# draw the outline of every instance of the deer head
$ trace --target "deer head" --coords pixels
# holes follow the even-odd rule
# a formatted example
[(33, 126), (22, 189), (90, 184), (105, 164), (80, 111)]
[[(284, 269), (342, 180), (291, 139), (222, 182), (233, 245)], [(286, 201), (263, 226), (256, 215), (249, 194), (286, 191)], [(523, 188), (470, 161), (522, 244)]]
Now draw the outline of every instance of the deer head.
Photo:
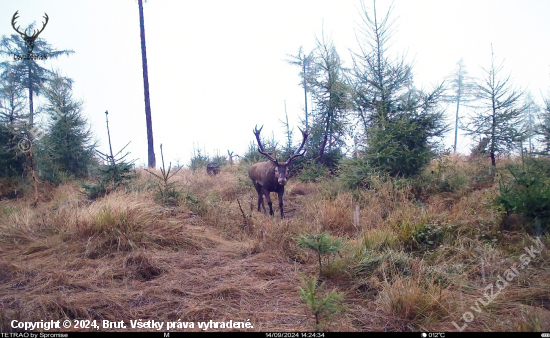
[(38, 30), (33, 30), (33, 34), (29, 37), (26, 33), (26, 29), (24, 32), (19, 31), (19, 25), (17, 28), (15, 27), (16, 23), (16, 19), (18, 18), (18, 11), (16, 11), (12, 18), (12, 26), (16, 32), (20, 34), (24, 40), (26, 44), (27, 53), (30, 54), (32, 53), (35, 43), (35, 41), (40, 33), (43, 31), (47, 24), (49, 19), (47, 14), (45, 12), (44, 19), (45, 17), (45, 22), (43, 22), (43, 26), (42, 29)]
[[(271, 163), (275, 166), (275, 175), (279, 184), (283, 186), (285, 185), (287, 181), (288, 167), (292, 162), (295, 159), (300, 156), (304, 156), (306, 150), (304, 146), (308, 137), (308, 133), (298, 128), (302, 134), (303, 140), (298, 150), (285, 162), (280, 162), (274, 157), (269, 153), (266, 152), (261, 142), (260, 137), (260, 133), (263, 128), (263, 126), (258, 130), (256, 125), (254, 131), (258, 145), (258, 150), (262, 155), (266, 156)], [(303, 152), (301, 151), (304, 147)]]

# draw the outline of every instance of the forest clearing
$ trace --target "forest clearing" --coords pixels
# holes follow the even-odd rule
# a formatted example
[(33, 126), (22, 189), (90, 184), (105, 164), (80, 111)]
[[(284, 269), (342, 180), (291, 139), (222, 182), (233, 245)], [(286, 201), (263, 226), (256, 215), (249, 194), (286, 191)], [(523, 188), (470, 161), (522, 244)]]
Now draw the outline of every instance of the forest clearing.
[[(545, 39), (550, 31), (542, 2), (508, 2), (492, 7), (483, 2), (395, 1), (352, 2), (316, 1), (316, 6), (290, 0), (284, 6), (255, 2), (157, 2), (148, 5), (148, 50), (146, 46), (144, 1), (104, 8), (95, 2), (79, 2), (78, 8), (45, 1), (47, 11), (28, 4), (20, 9), (9, 3), (0, 18), (12, 34), (1, 36), (0, 47), (0, 332), (145, 331), (353, 332), (550, 331), (550, 91), (550, 76), (543, 76)], [(509, 74), (502, 56), (509, 57), (522, 80)], [(301, 45), (314, 22), (322, 26), (306, 45)], [(471, 75), (460, 51), (480, 66)], [(85, 52), (54, 48), (46, 39), (62, 46), (78, 46)], [(398, 32), (394, 9), (407, 26)], [(512, 15), (523, 27), (509, 32)], [(403, 41), (422, 53), (412, 57)], [(96, 25), (99, 16), (106, 24)]]
[[(308, 331), (316, 329), (314, 317), (297, 291), (311, 275), (326, 283), (320, 293), (325, 294), (334, 289), (343, 295), (342, 308), (331, 317), (321, 317), (321, 330), (331, 331), (455, 331), (454, 322), (466, 331), (546, 331), (550, 322), (550, 296), (549, 235), (536, 237), (520, 217), (507, 216), (492, 204), (499, 185), (487, 174), (483, 160), (472, 161), (460, 156), (450, 156), (444, 170), (430, 184), (440, 184), (462, 182), (452, 191), (417, 193), (411, 184), (398, 185), (381, 179), (369, 190), (351, 192), (339, 189), (336, 181), (329, 179), (310, 184), (293, 178), (287, 185), (287, 208), (293, 214), (284, 220), (255, 211), (256, 195), (243, 164), (223, 167), (219, 175), (207, 175), (205, 170), (182, 170), (172, 178), (182, 193), (171, 205), (159, 203), (154, 178), (144, 170), (127, 186), (93, 202), (84, 200), (76, 181), (56, 186), (44, 186), (37, 208), (29, 207), (33, 196), (0, 202), (0, 265), (2, 272), (1, 304), (2, 332), (10, 332), (8, 319), (31, 321), (66, 319), (123, 321), (129, 326), (131, 320), (154, 320), (163, 322), (251, 321), (254, 331)], [(298, 246), (297, 239), (300, 235), (326, 232), (342, 240), (338, 253), (324, 255), (321, 274), (315, 252)], [(483, 296), (505, 271), (521, 263), (519, 256), (533, 246), (539, 250), (524, 269), (501, 290), (494, 286), (494, 298), (489, 304)], [(469, 311), (475, 319), (466, 323), (462, 316)]]

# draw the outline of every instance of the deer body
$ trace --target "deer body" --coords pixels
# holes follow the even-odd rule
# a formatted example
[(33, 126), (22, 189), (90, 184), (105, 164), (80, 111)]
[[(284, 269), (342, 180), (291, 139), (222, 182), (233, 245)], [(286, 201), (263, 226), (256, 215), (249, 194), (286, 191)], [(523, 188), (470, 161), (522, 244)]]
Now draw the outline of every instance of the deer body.
[(265, 214), (266, 210), (263, 199), (265, 195), (270, 211), (270, 215), (274, 215), (272, 204), (270, 197), (270, 192), (276, 192), (278, 195), (278, 199), (281, 218), (284, 218), (283, 203), (284, 186), (287, 182), (288, 167), (295, 158), (299, 156), (303, 156), (305, 152), (300, 153), (307, 139), (308, 133), (302, 131), (303, 139), (302, 143), (296, 154), (292, 155), (286, 162), (278, 162), (271, 154), (266, 153), (260, 141), (259, 135), (262, 128), (259, 131), (256, 127), (254, 131), (259, 147), (259, 152), (268, 158), (269, 161), (257, 163), (251, 166), (249, 170), (249, 176), (252, 181), (258, 194), (258, 211), (260, 211), (260, 206), (262, 206)]
[(275, 172), (277, 167), (270, 161), (255, 163), (249, 170), (249, 176), (253, 182), (253, 183), (258, 194), (258, 211), (260, 211), (260, 204), (263, 208), (265, 214), (266, 210), (263, 199), (264, 195), (270, 210), (270, 215), (274, 215), (272, 204), (270, 197), (270, 192), (276, 192), (278, 195), (279, 206), (282, 219), (284, 217), (283, 206), (284, 185), (286, 184), (286, 176), (284, 179), (283, 184), (279, 183), (279, 179)]

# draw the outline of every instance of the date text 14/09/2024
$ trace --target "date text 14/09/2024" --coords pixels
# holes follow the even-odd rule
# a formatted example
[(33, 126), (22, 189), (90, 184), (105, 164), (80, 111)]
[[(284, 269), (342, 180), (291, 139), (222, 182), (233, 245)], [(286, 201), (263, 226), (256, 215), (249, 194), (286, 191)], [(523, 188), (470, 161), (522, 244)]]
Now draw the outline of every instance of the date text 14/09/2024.
[(273, 332), (271, 333), (265, 333), (265, 337), (268, 338), (324, 338), (326, 333), (322, 332)]

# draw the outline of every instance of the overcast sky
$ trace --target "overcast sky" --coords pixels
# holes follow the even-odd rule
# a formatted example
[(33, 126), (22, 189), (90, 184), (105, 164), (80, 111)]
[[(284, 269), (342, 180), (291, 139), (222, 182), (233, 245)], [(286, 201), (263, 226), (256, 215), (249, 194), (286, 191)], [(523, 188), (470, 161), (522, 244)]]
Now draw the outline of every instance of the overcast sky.
[[(273, 130), (276, 138), (283, 139), (283, 131), (278, 119), (284, 119), (284, 100), (292, 126), (297, 126), (303, 106), (303, 90), (299, 85), (299, 69), (286, 63), (287, 54), (295, 54), (302, 45), (307, 52), (314, 47), (315, 35), (320, 36), (322, 30), (331, 37), (346, 66), (350, 66), (349, 50), (358, 50), (355, 35), (361, 21), (359, 0), (281, 0), (277, 1), (197, 0), (151, 0), (144, 4), (145, 25), (154, 139), (158, 166), (160, 162), (159, 144), (163, 144), (166, 159), (187, 164), (192, 154), (193, 142), (213, 155), (216, 148), (224, 155), (229, 150), (241, 155), (254, 137), (252, 130), (256, 124), (264, 126), (263, 133), (270, 134)], [(140, 165), (147, 163), (147, 148), (138, 7), (137, 0), (25, 0), (0, 0), (0, 35), (16, 34), (10, 24), (12, 15), (19, 9), (18, 24), (24, 27), (35, 20), (40, 27), (44, 11), (49, 15), (49, 23), (40, 36), (57, 49), (73, 49), (75, 54), (50, 61), (41, 61), (47, 68), (58, 69), (74, 80), (74, 96), (85, 101), (84, 111), (103, 152), (108, 150), (104, 111), (108, 110), (114, 151), (131, 141), (129, 149)], [(390, 54), (407, 52), (409, 62), (414, 62), (415, 86), (427, 89), (452, 72), (462, 57), (471, 76), (482, 76), (481, 68), (490, 66), (491, 42), (498, 62), (504, 61), (504, 74), (512, 73), (513, 83), (532, 92), (538, 102), (550, 86), (550, 19), (550, 1), (546, 0), (454, 0), (395, 0), (393, 14), (397, 25)], [(380, 0), (376, 2), (379, 15), (384, 14), (392, 1)], [(459, 140), (459, 150), (466, 153), (471, 141), (464, 137)], [(364, 1), (367, 7), (372, 8), (372, 1)], [(445, 143), (452, 145), (450, 134)]]

